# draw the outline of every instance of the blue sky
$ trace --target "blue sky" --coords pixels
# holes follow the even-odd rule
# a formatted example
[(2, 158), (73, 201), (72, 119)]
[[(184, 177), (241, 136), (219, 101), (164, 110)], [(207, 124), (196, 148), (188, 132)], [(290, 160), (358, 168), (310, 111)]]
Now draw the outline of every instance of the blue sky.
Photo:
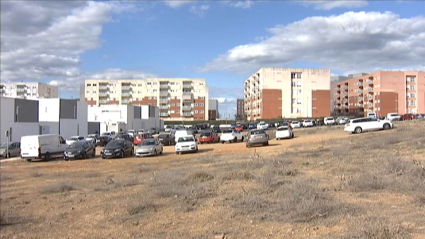
[(205, 78), (210, 88), (210, 98), (219, 98), (221, 114), (234, 115), (237, 98), (243, 98), (243, 83), (245, 79), (262, 67), (275, 67), (330, 68), (333, 75), (382, 70), (425, 70), (425, 1), (364, 1), (353, 1), (129, 1), (1, 1), (1, 81), (38, 81), (61, 86), (62, 98), (79, 98), (79, 85), (86, 79), (100, 78), (121, 79), (139, 79), (147, 77)]

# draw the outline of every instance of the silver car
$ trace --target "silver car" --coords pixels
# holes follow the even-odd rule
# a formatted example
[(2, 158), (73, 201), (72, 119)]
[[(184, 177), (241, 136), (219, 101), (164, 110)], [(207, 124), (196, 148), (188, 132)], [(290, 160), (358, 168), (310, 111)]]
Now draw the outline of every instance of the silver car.
[(261, 129), (255, 129), (257, 130), (252, 130), (248, 132), (248, 137), (246, 143), (246, 147), (250, 147), (253, 145), (261, 144), (261, 145), (265, 146), (269, 145), (269, 141), (268, 143), (269, 138), (268, 135), (265, 130)]
[(155, 156), (163, 153), (163, 146), (161, 142), (156, 138), (145, 138), (138, 146), (135, 150), (135, 155), (136, 157), (151, 156)]
[(4, 143), (0, 145), (0, 157), (4, 157), (7, 158), (13, 157), (20, 156), (20, 142), (11, 142), (8, 144), (9, 143)]

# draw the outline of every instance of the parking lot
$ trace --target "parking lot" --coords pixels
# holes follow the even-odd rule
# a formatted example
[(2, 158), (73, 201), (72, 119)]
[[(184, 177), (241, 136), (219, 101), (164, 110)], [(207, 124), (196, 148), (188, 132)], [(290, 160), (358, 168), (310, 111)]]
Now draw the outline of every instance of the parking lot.
[[(423, 238), (425, 234), (423, 215), (425, 184), (421, 175), (424, 155), (423, 146), (423, 122), (398, 122), (395, 129), (361, 134), (344, 133), (341, 126), (295, 129), (295, 138), (286, 140), (271, 139), (269, 146), (246, 148), (245, 142), (205, 144), (199, 145), (198, 153), (175, 155), (174, 146), (164, 146), (164, 155), (139, 158), (133, 157), (101, 159), (98, 152), (95, 158), (71, 161), (61, 159), (28, 163), (20, 159), (1, 161), (2, 238), (218, 238), (224, 234), (228, 238), (357, 238), (361, 238), (365, 230), (371, 233), (383, 233), (387, 230), (398, 238)], [(391, 172), (400, 168), (404, 170), (395, 177)]]

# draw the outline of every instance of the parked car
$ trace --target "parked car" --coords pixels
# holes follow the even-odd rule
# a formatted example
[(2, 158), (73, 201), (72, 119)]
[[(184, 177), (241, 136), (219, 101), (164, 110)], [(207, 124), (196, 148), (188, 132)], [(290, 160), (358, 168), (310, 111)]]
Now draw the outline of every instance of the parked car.
[(411, 120), (416, 119), (415, 115), (413, 114), (405, 114), (402, 116), (402, 120)]
[(301, 122), (297, 121), (292, 121), (290, 125), (291, 125), (292, 128), (300, 128), (302, 126)]
[(164, 131), (170, 133), (172, 128), (172, 126), (171, 125), (167, 125), (166, 127), (165, 125)]
[(312, 121), (310, 120), (304, 120), (302, 123), (303, 127), (313, 127), (314, 125)]
[(335, 119), (332, 117), (325, 117), (323, 121), (324, 125), (332, 125), (336, 124)]
[(4, 143), (0, 145), (0, 157), (8, 158), (13, 157), (20, 156), (21, 149), (20, 148), (20, 142), (11, 142), (7, 143)]
[(66, 140), (66, 144), (70, 145), (75, 142), (80, 141), (84, 141), (85, 139), (85, 137), (83, 136), (71, 136), (70, 138)]
[(291, 127), (287, 126), (279, 126), (276, 131), (276, 140), (291, 138), (295, 137)]
[(212, 132), (204, 132), (200, 134), (199, 141), (200, 144), (207, 143), (215, 143), (220, 141), (220, 138), (217, 133), (210, 131)]
[(95, 157), (96, 152), (95, 145), (92, 141), (79, 141), (75, 142), (67, 147), (68, 148), (64, 151), (64, 155), (63, 155), (65, 160), (69, 160), (81, 158), (85, 159), (89, 157)]
[(256, 129), (258, 130), (252, 130), (248, 132), (248, 137), (246, 143), (246, 147), (250, 147), (253, 145), (261, 144), (261, 145), (265, 146), (269, 145), (269, 141), (268, 143), (269, 138), (268, 135), (265, 130), (261, 129)]
[(335, 120), (336, 124), (341, 125), (345, 125), (346, 124), (348, 119), (343, 117), (339, 117)]
[(398, 121), (402, 120), (402, 116), (397, 113), (388, 113), (386, 118), (391, 121)]
[(149, 129), (148, 132), (149, 133), (153, 135), (159, 134), (159, 130), (157, 128), (153, 127)]
[(249, 124), (248, 127), (249, 131), (251, 129), (255, 129), (258, 127), (254, 124)]
[(244, 129), (243, 125), (239, 124), (240, 125), (236, 125), (235, 130), (240, 131), (238, 132), (242, 132)]
[(163, 144), (156, 138), (149, 138), (147, 139), (146, 139), (140, 144), (136, 147), (135, 151), (135, 155), (136, 157), (149, 156), (154, 156), (159, 155), (163, 153)]
[(241, 143), (244, 139), (244, 138), (243, 134), (236, 130), (232, 130), (231, 129), (227, 130), (223, 130), (220, 137), (220, 142), (222, 143), (227, 142), (232, 143), (230, 142), (235, 142), (240, 141)]
[(122, 139), (119, 139), (115, 140), (111, 140), (101, 151), (101, 153), (102, 159), (109, 158), (118, 157), (122, 158), (127, 155), (129, 156), (133, 155), (134, 151), (134, 147), (133, 143), (127, 140)]
[(88, 141), (91, 141), (96, 147), (97, 143), (97, 142), (100, 136), (97, 134), (90, 134), (88, 135), (84, 138)]
[(134, 145), (138, 145), (143, 142), (146, 138), (153, 138), (153, 136), (149, 133), (138, 133), (138, 135), (137, 133), (133, 139), (133, 143)]
[(198, 147), (196, 139), (193, 135), (185, 135), (187, 136), (182, 136), (178, 138), (175, 146), (175, 150), (176, 154), (180, 154), (186, 152), (198, 152)]
[(269, 126), (268, 124), (264, 122), (261, 122), (257, 124), (257, 129), (262, 129), (267, 130)]
[(344, 130), (345, 131), (353, 133), (361, 133), (365, 131), (369, 131), (378, 130), (384, 129), (385, 130), (393, 128), (393, 124), (392, 121), (386, 119), (384, 120), (377, 119), (375, 118), (365, 117), (363, 118), (358, 118), (350, 120), (350, 122), (345, 125)]
[(25, 159), (30, 162), (34, 159), (40, 159), (49, 160), (54, 157), (63, 157), (64, 152), (68, 146), (65, 141), (60, 135), (50, 134), (40, 135), (21, 136), (21, 157)]
[(122, 139), (127, 140), (131, 142), (133, 142), (134, 138), (133, 140), (133, 136), (129, 135), (131, 134), (125, 133), (119, 133), (115, 135), (114, 140)]
[(103, 146), (103, 147), (108, 144), (111, 139), (111, 137), (105, 135), (101, 135), (97, 140), (96, 145), (99, 146)]
[(212, 129), (212, 132), (216, 133), (220, 133), (221, 131), (220, 127), (218, 125), (214, 125), (211, 129)]
[(162, 133), (157, 136), (159, 137), (157, 137), (160, 142), (164, 145), (175, 145), (176, 141), (175, 143), (175, 136), (171, 134), (166, 133)]

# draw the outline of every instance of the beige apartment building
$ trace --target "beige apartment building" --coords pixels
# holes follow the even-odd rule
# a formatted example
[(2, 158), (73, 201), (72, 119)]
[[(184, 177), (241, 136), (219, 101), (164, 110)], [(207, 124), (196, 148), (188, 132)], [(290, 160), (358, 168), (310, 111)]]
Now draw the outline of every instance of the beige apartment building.
[(208, 119), (208, 88), (204, 79), (180, 78), (149, 78), (141, 80), (99, 80), (90, 79), (85, 81), (85, 98), (89, 105), (122, 104), (145, 105), (154, 105), (159, 107), (160, 112), (160, 116), (163, 120), (174, 121), (203, 121)]
[(262, 68), (247, 79), (244, 84), (244, 109), (248, 120), (283, 118), (297, 118), (322, 117), (330, 115), (330, 69), (324, 69), (286, 68)]
[(385, 116), (389, 113), (409, 114), (425, 113), (425, 72), (389, 71), (380, 71), (373, 73), (341, 81), (332, 82), (334, 111), (334, 115), (342, 115), (359, 117), (366, 116), (368, 112), (375, 112), (379, 116)]
[(0, 83), (0, 96), (16, 98), (34, 99), (43, 98), (58, 98), (58, 87), (42, 83), (36, 82), (21, 82), (17, 83)]

